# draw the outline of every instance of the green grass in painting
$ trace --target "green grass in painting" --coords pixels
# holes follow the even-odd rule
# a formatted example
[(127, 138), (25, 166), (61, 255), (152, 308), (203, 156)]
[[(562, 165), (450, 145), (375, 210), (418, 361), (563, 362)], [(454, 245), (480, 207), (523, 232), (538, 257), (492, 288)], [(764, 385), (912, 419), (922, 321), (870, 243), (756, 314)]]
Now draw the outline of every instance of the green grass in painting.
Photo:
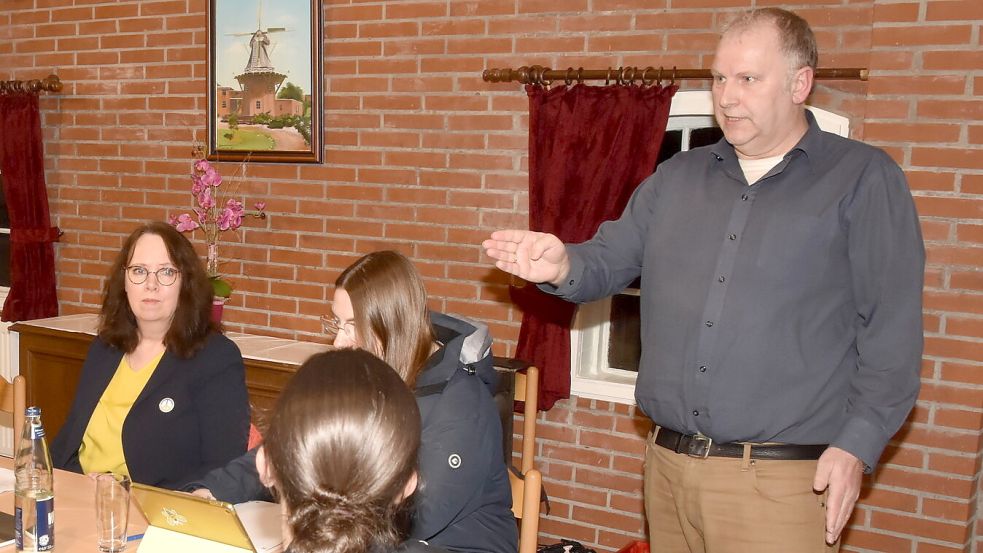
[[(241, 129), (234, 131), (227, 129), (218, 129), (218, 149), (235, 150), (273, 150), (275, 146), (275, 142), (273, 138), (266, 134), (258, 131)], [(227, 133), (232, 133), (231, 138), (226, 137)]]

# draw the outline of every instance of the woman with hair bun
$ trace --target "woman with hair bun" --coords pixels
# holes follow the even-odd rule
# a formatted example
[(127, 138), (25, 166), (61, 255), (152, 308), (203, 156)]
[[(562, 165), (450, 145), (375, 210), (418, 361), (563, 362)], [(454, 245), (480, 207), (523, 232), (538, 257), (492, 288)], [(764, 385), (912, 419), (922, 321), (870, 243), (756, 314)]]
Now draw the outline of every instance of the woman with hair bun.
[(414, 396), (397, 373), (379, 358), (363, 350), (347, 349), (317, 354), (304, 362), (278, 399), (270, 419), (263, 446), (257, 451), (256, 464), (261, 479), (278, 494), (285, 517), (284, 533), (288, 553), (441, 553), (439, 549), (415, 540), (399, 544), (398, 517), (408, 505), (417, 484), (416, 461), (420, 444), (421, 420)]
[[(423, 280), (409, 259), (395, 251), (376, 251), (359, 258), (340, 274), (336, 281), (330, 317), (323, 318), (337, 348), (356, 348), (370, 352), (390, 365), (414, 393), (421, 417), (421, 445), (417, 461), (420, 483), (410, 515), (408, 535), (456, 553), (514, 553), (518, 546), (518, 531), (511, 510), (512, 496), (502, 448), (502, 427), (491, 391), (497, 378), (488, 350), (491, 340), (485, 326), (429, 310)], [(266, 491), (256, 473), (255, 452), (248, 453), (192, 484), (196, 494), (234, 503), (265, 498)]]

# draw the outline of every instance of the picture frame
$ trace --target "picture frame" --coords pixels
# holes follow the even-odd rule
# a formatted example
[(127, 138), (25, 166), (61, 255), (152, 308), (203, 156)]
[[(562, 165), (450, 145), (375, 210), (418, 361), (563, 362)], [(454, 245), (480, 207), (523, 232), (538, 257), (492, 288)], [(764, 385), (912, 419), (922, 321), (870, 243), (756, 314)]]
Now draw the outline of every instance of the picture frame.
[(207, 159), (219, 161), (321, 163), (323, 156), (323, 119), (322, 0), (208, 0), (208, 52)]

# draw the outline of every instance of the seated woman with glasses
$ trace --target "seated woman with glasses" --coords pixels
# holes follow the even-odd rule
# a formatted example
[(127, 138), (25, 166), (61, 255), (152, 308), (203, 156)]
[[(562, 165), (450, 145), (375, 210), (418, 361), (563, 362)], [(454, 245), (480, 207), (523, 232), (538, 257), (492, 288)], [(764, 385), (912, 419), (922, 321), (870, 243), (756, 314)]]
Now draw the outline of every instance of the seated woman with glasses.
[(213, 291), (202, 263), (187, 238), (165, 222), (151, 222), (131, 232), (112, 265), (105, 286), (98, 333), (87, 354), (68, 418), (51, 445), (54, 466), (78, 472), (110, 472), (126, 474), (134, 481), (174, 490), (241, 455), (246, 447), (250, 413), (242, 358), (237, 346), (221, 334), (210, 316)]
[[(487, 352), (490, 341), (487, 331), (460, 319), (429, 311), (422, 278), (407, 258), (393, 251), (378, 251), (359, 258), (339, 276), (335, 283), (332, 317), (322, 319), (338, 348), (360, 348), (373, 353), (394, 368), (414, 394), (422, 417), (422, 436), (418, 462), (420, 486), (414, 498), (409, 536), (457, 552), (514, 553), (517, 549), (517, 527), (511, 511), (511, 491), (502, 451), (502, 426), (490, 390), (497, 377)], [(194, 484), (203, 488), (195, 493), (235, 503), (263, 497), (265, 492), (255, 471), (254, 451)]]
[(415, 539), (401, 544), (398, 519), (408, 507), (418, 482), (415, 466), (420, 443), (421, 419), (413, 394), (388, 364), (366, 351), (346, 349), (313, 355), (299, 368), (278, 399), (269, 421), (265, 442), (256, 455), (257, 471), (279, 498), (284, 517), (286, 553), (409, 553), (444, 552)]

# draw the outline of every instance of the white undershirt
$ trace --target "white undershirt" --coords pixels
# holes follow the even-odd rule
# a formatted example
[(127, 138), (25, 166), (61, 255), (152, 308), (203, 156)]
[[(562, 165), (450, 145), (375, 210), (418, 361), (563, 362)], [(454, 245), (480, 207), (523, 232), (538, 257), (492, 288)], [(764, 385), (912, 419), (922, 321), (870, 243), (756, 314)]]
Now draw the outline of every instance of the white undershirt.
[(771, 157), (756, 159), (746, 159), (738, 158), (739, 163), (749, 185), (753, 185), (757, 181), (781, 161), (784, 156), (775, 156)]

